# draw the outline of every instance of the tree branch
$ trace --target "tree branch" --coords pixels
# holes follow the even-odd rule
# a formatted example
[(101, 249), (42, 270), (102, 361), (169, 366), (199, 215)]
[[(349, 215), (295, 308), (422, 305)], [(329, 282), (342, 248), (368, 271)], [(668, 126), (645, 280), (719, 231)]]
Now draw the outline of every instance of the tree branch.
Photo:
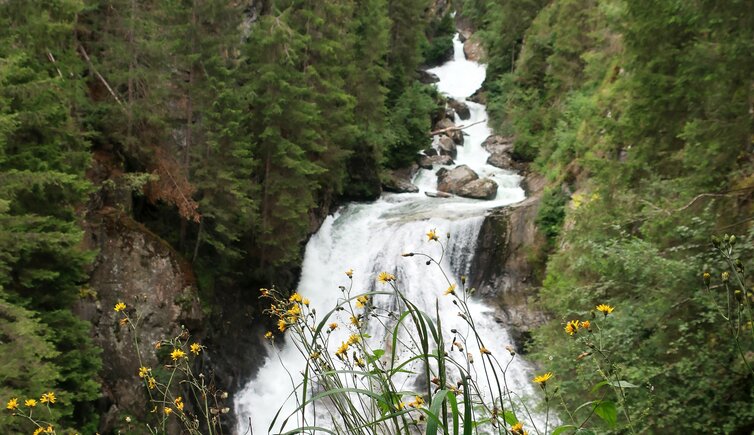
[(486, 122), (488, 120), (484, 120), (478, 121), (468, 125), (463, 125), (445, 128), (445, 129), (436, 130), (429, 133), (430, 136), (433, 136), (454, 131), (459, 131), (470, 127), (478, 124)]

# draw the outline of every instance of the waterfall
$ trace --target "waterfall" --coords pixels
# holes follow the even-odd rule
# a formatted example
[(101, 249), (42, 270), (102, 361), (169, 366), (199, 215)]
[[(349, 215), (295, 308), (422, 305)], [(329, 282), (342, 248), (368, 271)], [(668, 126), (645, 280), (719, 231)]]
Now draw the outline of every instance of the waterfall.
[[(466, 144), (458, 149), (456, 165), (466, 164), (481, 176), (493, 179), (499, 185), (497, 197), (487, 201), (459, 198), (430, 198), (423, 192), (436, 190), (436, 169), (420, 170), (413, 181), (421, 191), (407, 194), (384, 194), (374, 203), (353, 203), (343, 207), (325, 220), (320, 230), (307, 243), (298, 292), (311, 300), (311, 307), (321, 314), (331, 310), (342, 296), (339, 286), (348, 286), (350, 281), (344, 272), (353, 268), (353, 294), (386, 289), (376, 279), (378, 272), (386, 271), (396, 276), (398, 285), (407, 297), (428, 313), (434, 314), (437, 300), (446, 336), (451, 336), (449, 330), (454, 327), (462, 334), (469, 331), (449, 297), (442, 294), (449, 285), (435, 265), (429, 266), (419, 257), (401, 257), (405, 252), (424, 252), (439, 258), (441, 246), (427, 241), (426, 232), (435, 228), (447, 251), (442, 263), (443, 268), (453, 281), (460, 283), (460, 276), (468, 274), (480, 229), (486, 213), (490, 209), (524, 200), (524, 193), (519, 184), (522, 177), (512, 172), (486, 165), (488, 154), (480, 145), (492, 133), (485, 121), (464, 130)], [(295, 400), (289, 396), (294, 384), (300, 381), (305, 360), (290, 342), (281, 342), (277, 350), (269, 349), (269, 356), (257, 375), (236, 398), (236, 410), (239, 420), (239, 433), (245, 432), (250, 417), (255, 435), (267, 433), (269, 424), (283, 404), (289, 412), (295, 409)], [(438, 90), (462, 102), (480, 87), (485, 77), (485, 66), (465, 59), (460, 41), (457, 34), (454, 40), (454, 59), (430, 71), (439, 77)], [(505, 348), (511, 342), (505, 327), (496, 321), (495, 309), (472, 299), (470, 305), (478, 330), (489, 350), (506, 362), (508, 353)], [(508, 386), (520, 396), (536, 396), (531, 381), (531, 371), (524, 361), (516, 357), (507, 372)], [(464, 122), (456, 118), (457, 125), (474, 123), (487, 120), (485, 106), (467, 101), (472, 117)], [(379, 325), (369, 324), (370, 345), (381, 349), (385, 333)], [(396, 308), (394, 297), (379, 294), (372, 303), (388, 310)], [(467, 349), (477, 360), (481, 359), (478, 349)], [(345, 314), (335, 319), (341, 323), (348, 322)], [(330, 342), (340, 343), (340, 338)]]

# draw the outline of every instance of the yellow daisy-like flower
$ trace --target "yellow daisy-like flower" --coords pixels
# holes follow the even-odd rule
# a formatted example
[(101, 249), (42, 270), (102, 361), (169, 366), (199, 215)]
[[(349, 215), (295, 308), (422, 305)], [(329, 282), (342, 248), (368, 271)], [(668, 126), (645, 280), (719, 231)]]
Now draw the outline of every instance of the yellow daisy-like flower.
[(348, 344), (351, 345), (358, 343), (361, 341), (361, 337), (357, 334), (352, 334), (348, 339)]
[(190, 346), (190, 352), (194, 354), (194, 355), (198, 355), (202, 350), (202, 346), (200, 344), (196, 343), (192, 343)]
[(455, 294), (455, 290), (457, 287), (457, 285), (456, 284), (452, 284), (445, 290), (444, 295)]
[(126, 308), (126, 304), (121, 301), (120, 301), (116, 303), (114, 307), (114, 311), (119, 312), (124, 311)]
[(303, 298), (302, 300), (302, 304), (306, 306), (309, 306), (310, 304), (310, 300), (307, 298)]
[(173, 361), (176, 361), (186, 356), (186, 353), (180, 349), (176, 348), (174, 348), (170, 355)]
[(269, 340), (273, 338), (273, 333), (271, 331), (267, 331), (264, 336), (265, 338)]
[(415, 396), (415, 397), (414, 401), (408, 403), (407, 406), (414, 408), (418, 408), (422, 406), (425, 402), (423, 398), (420, 396)]
[(350, 269), (345, 272), (345, 274), (346, 274), (348, 278), (352, 278), (353, 276), (353, 269)]
[(33, 433), (33, 435), (37, 435), (41, 434), (45, 432), (45, 429), (41, 427), (38, 427)]
[(596, 305), (596, 310), (601, 312), (603, 313), (605, 317), (613, 312), (614, 308), (614, 307), (605, 304), (601, 304), (597, 306)]
[(169, 415), (173, 412), (172, 408), (168, 407), (165, 407), (164, 409), (164, 413), (165, 415)]
[(350, 323), (358, 328), (360, 327), (360, 322), (358, 317), (356, 316), (351, 316), (350, 319)]
[(149, 368), (143, 366), (139, 368), (138, 374), (140, 378), (144, 378), (148, 376), (149, 372)]
[(585, 320), (581, 322), (581, 327), (588, 330), (590, 329), (591, 323), (589, 320)]
[(437, 241), (439, 240), (437, 235), (436, 233), (436, 229), (432, 229), (428, 232), (427, 233), (428, 241)]
[(54, 431), (54, 430), (53, 426), (49, 425), (48, 426), (45, 430), (45, 433), (53, 433)]
[(302, 297), (299, 293), (294, 293), (290, 296), (289, 301), (292, 302), (301, 302), (303, 298)]
[(481, 347), (480, 349), (480, 353), (489, 355), (492, 353), (485, 347)]
[(18, 399), (16, 398), (12, 398), (7, 402), (6, 409), (9, 410), (16, 410), (18, 407)]
[(27, 407), (34, 407), (38, 404), (37, 403), (36, 399), (27, 399), (26, 401), (25, 399), (24, 405)]
[(364, 308), (369, 299), (369, 297), (365, 295), (363, 296), (361, 296), (356, 299), (356, 304), (355, 304), (357, 308)]
[(565, 332), (569, 334), (569, 335), (573, 335), (577, 332), (580, 325), (580, 322), (577, 320), (571, 320), (566, 324), (565, 328)]
[(174, 403), (176, 407), (179, 411), (183, 411), (184, 407), (184, 403), (182, 399), (182, 397), (178, 396), (174, 401)]
[(548, 372), (544, 374), (537, 376), (533, 379), (533, 382), (542, 385), (540, 386), (544, 386), (549, 379), (553, 376), (552, 372)]
[(391, 281), (395, 281), (395, 276), (386, 272), (381, 272), (378, 276), (378, 281), (382, 283), (386, 283)]
[(156, 381), (154, 377), (149, 377), (147, 381), (148, 383), (148, 387), (150, 390), (156, 388)]
[(278, 328), (280, 332), (284, 332), (286, 330), (287, 324), (284, 319), (280, 319), (278, 322)]
[(54, 404), (56, 401), (56, 397), (54, 392), (43, 393), (40, 399), (40, 402), (44, 404)]
[(292, 317), (294, 321), (300, 315), (301, 311), (301, 309), (299, 305), (294, 305), (289, 309), (287, 310), (287, 314), (291, 316)]
[(510, 430), (513, 435), (528, 435), (528, 432), (523, 429), (523, 424), (519, 422), (518, 422), (512, 426)]
[(346, 353), (347, 353), (349, 346), (349, 344), (345, 342), (342, 342), (338, 349), (335, 353), (336, 356), (342, 359), (344, 359)]
[(332, 331), (338, 328), (338, 324), (334, 322), (329, 324), (329, 330)]

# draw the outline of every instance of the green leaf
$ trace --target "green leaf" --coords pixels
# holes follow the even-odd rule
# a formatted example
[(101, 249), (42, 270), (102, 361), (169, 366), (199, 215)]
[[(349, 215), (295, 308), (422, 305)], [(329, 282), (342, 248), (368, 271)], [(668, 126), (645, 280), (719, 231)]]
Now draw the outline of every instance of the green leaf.
[(552, 431), (550, 435), (559, 435), (571, 430), (578, 430), (577, 426), (573, 425), (563, 425), (556, 428)]
[(368, 356), (367, 359), (369, 363), (372, 363), (376, 361), (384, 355), (385, 351), (386, 350), (380, 349), (376, 349), (373, 354)]
[(627, 381), (623, 380), (618, 380), (620, 381), (612, 381), (608, 382), (608, 384), (614, 387), (625, 388), (638, 388), (638, 386)]
[(617, 409), (615, 403), (611, 401), (602, 401), (595, 407), (594, 411), (597, 415), (611, 427), (615, 427), (617, 423)]
[(514, 425), (519, 422), (519, 421), (514, 412), (509, 410), (510, 411), (505, 411), (503, 417), (505, 421), (508, 425)]

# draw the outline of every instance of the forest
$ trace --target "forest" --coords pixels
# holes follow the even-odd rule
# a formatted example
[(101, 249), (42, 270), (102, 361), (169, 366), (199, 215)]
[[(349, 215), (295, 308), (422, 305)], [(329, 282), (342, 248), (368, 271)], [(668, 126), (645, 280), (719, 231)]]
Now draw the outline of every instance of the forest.
[[(592, 388), (600, 376), (575, 356), (578, 343), (563, 332), (571, 318), (588, 318), (591, 308), (609, 299), (616, 319), (600, 332), (615, 350), (613, 363), (633, 386), (616, 422), (593, 418), (585, 426), (595, 433), (751, 433), (754, 429), (754, 318), (734, 326), (715, 310), (733, 267), (717, 254), (722, 242), (735, 247), (736, 271), (745, 276), (735, 300), (742, 307), (754, 306), (754, 225), (754, 8), (749, 1), (601, 0), (0, 0), (0, 399), (8, 403), (0, 421), (1, 433), (32, 433), (38, 427), (15, 414), (11, 398), (45, 397), (56, 434), (151, 433), (131, 423), (152, 418), (146, 404), (114, 406), (115, 373), (116, 349), (101, 344), (118, 326), (93, 320), (126, 312), (117, 305), (125, 293), (108, 294), (93, 284), (110, 234), (127, 231), (140, 233), (178, 264), (197, 294), (192, 300), (202, 324), (194, 328), (207, 349), (196, 357), (195, 368), (210, 369), (242, 359), (224, 337), (232, 328), (262, 347), (264, 330), (276, 328), (262, 313), (259, 288), (295, 289), (305, 244), (326, 217), (343, 204), (378, 200), (389, 172), (412, 165), (418, 153), (432, 145), (431, 129), (447, 102), (421, 73), (450, 59), (456, 29), (467, 29), (483, 48), (488, 73), (478, 98), (486, 102), (493, 132), (513, 139), (513, 160), (547, 180), (536, 219), (541, 242), (526, 248), (536, 287), (528, 302), (547, 313), (547, 321), (533, 328), (522, 355), (555, 376), (565, 410), (598, 396)], [(218, 370), (217, 388), (233, 393), (250, 374), (236, 368)], [(229, 317), (230, 306), (251, 317)], [(154, 361), (169, 358), (155, 350)]]

